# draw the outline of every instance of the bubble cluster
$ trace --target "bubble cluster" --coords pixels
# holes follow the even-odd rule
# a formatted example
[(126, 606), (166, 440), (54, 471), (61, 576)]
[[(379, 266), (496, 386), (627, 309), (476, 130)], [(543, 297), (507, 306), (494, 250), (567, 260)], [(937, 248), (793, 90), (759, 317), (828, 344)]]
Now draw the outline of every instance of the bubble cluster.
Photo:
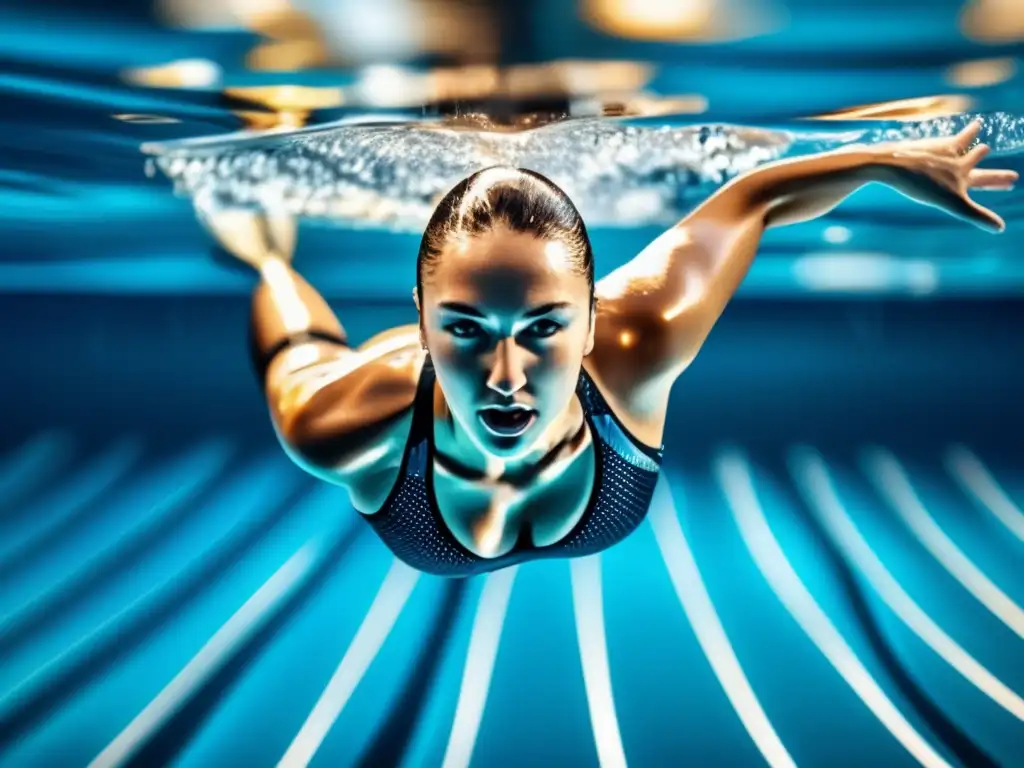
[(877, 123), (863, 129), (839, 131), (834, 134), (816, 135), (796, 135), (796, 145), (804, 151), (818, 151), (852, 143), (872, 144), (916, 139), (937, 138), (952, 136), (964, 129), (973, 120), (981, 118), (982, 126), (978, 140), (988, 144), (995, 153), (1017, 153), (1024, 149), (1024, 117), (1002, 112), (981, 115), (968, 113), (917, 121)]
[[(899, 122), (825, 131), (788, 132), (728, 126), (679, 126), (636, 124), (597, 118), (566, 120), (523, 131), (501, 132), (419, 123), (340, 124), (269, 136), (240, 136), (151, 147), (151, 163), (172, 181), (177, 192), (191, 198), (204, 213), (227, 208), (285, 211), (306, 219), (415, 231), (423, 228), (437, 200), (460, 179), (484, 167), (501, 164), (528, 168), (546, 175), (567, 192), (591, 226), (620, 227), (672, 223), (721, 183), (760, 164), (788, 154), (803, 154), (853, 143), (868, 143), (953, 135), (976, 116), (967, 114), (915, 122)], [(1013, 152), (1024, 148), (1024, 119), (1003, 113), (985, 115), (981, 138), (996, 151)]]
[(481, 168), (502, 164), (528, 168), (546, 175), (566, 191), (591, 225), (623, 226), (672, 221), (715, 185), (786, 152), (792, 139), (786, 133), (723, 126), (683, 127), (632, 125), (598, 118), (563, 121), (527, 131), (506, 133), (446, 128), (422, 124), (346, 125), (324, 130), (268, 137), (177, 144), (155, 149), (152, 163), (173, 182), (177, 193), (191, 197), (200, 209), (247, 208), (290, 212), (300, 217), (414, 230), (423, 228), (437, 200), (458, 181)]

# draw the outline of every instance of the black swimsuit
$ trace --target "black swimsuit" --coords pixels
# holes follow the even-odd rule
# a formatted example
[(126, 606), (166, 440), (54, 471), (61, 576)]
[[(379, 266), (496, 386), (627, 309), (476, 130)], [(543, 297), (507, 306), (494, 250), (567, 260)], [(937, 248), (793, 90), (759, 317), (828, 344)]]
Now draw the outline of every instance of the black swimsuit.
[(510, 552), (497, 558), (483, 558), (465, 548), (454, 537), (438, 512), (432, 487), (433, 411), (434, 372), (428, 357), (424, 365), (416, 393), (411, 429), (398, 480), (379, 512), (365, 517), (386, 546), (402, 561), (423, 572), (450, 577), (467, 577), (540, 557), (578, 557), (600, 552), (623, 540), (638, 527), (647, 514), (661, 465), (662, 451), (640, 444), (619, 422), (587, 373), (582, 369), (576, 391), (592, 434), (596, 458), (595, 484), (585, 511), (570, 533), (554, 544), (539, 547), (522, 538)]

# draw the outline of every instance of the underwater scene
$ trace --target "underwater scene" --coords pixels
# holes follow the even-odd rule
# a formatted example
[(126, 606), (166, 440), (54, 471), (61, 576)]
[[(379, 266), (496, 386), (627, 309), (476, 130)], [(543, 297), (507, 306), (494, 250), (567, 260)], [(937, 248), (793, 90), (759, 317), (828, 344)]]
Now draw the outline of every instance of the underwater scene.
[[(0, 439), (0, 766), (443, 766), (1012, 766), (1024, 764), (1024, 194), (1009, 179), (1024, 168), (1024, 5), (1018, 0), (373, 0), (55, 0), (0, 5), (0, 339), (4, 425)], [(600, 317), (619, 317), (613, 277), (682, 253), (655, 248), (681, 226), (739, 253), (727, 216), (711, 204), (767, 170), (874, 152), (914, 156), (943, 194), (884, 176), (858, 178), (827, 206), (763, 232), (693, 362), (681, 364), (657, 432), (664, 444), (655, 464), (630, 443), (642, 418), (584, 409), (579, 433), (653, 476), (634, 531), (586, 556), (526, 557), (468, 578), (448, 578), (407, 564), (338, 472), (306, 471), (282, 404), (267, 394), (301, 354), (369, 367), (376, 333), (419, 326), (442, 388), (455, 385), (454, 359), (422, 319), (421, 242), (440, 203), (461, 180), (492, 166), (537, 172), (566, 195), (587, 227)], [(612, 473), (608, 454), (596, 462), (583, 502), (641, 486)], [(267, 250), (292, 277), (264, 317), (256, 287), (274, 294), (274, 279), (251, 268)], [(771, 210), (805, 206), (801, 177), (774, 190)], [(414, 451), (379, 440), (362, 457), (394, 449), (408, 473)], [(640, 375), (639, 363), (616, 363), (603, 380)], [(366, 405), (342, 399), (331, 417), (341, 422)], [(427, 440), (428, 454), (466, 448), (452, 439)], [(344, 331), (311, 322), (328, 305)], [(660, 288), (640, 280), (631, 295), (649, 300)], [(262, 382), (252, 368), (261, 353), (270, 372)]]

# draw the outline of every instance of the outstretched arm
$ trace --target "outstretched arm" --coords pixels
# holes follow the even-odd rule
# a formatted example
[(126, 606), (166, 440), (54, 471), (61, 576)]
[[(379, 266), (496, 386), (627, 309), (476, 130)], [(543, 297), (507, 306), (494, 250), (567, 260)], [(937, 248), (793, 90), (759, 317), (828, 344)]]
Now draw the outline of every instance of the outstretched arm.
[(768, 164), (731, 181), (631, 261), (602, 280), (598, 286), (599, 311), (594, 364), (610, 388), (634, 411), (661, 407), (676, 376), (692, 361), (712, 328), (750, 268), (766, 228), (810, 220), (827, 213), (860, 187), (871, 182), (885, 183), (909, 197), (993, 231), (1001, 231), (1005, 225), (997, 215), (969, 198), (970, 188), (1007, 189), (1018, 177), (1013, 171), (979, 170), (974, 167), (988, 153), (985, 144), (968, 150), (978, 133), (981, 123), (976, 121), (955, 137), (854, 147)]

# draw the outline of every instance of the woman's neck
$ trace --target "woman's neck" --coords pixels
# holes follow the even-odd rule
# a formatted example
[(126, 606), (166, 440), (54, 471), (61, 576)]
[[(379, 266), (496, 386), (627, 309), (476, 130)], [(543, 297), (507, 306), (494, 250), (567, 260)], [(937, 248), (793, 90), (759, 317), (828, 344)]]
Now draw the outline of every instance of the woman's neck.
[(524, 453), (514, 458), (497, 458), (476, 444), (454, 418), (438, 386), (435, 392), (434, 425), (434, 441), (435, 455), (450, 472), (474, 479), (492, 482), (508, 482), (518, 485), (524, 483), (553, 463), (564, 452), (574, 449), (585, 435), (583, 411), (578, 398), (574, 396), (559, 415)]

